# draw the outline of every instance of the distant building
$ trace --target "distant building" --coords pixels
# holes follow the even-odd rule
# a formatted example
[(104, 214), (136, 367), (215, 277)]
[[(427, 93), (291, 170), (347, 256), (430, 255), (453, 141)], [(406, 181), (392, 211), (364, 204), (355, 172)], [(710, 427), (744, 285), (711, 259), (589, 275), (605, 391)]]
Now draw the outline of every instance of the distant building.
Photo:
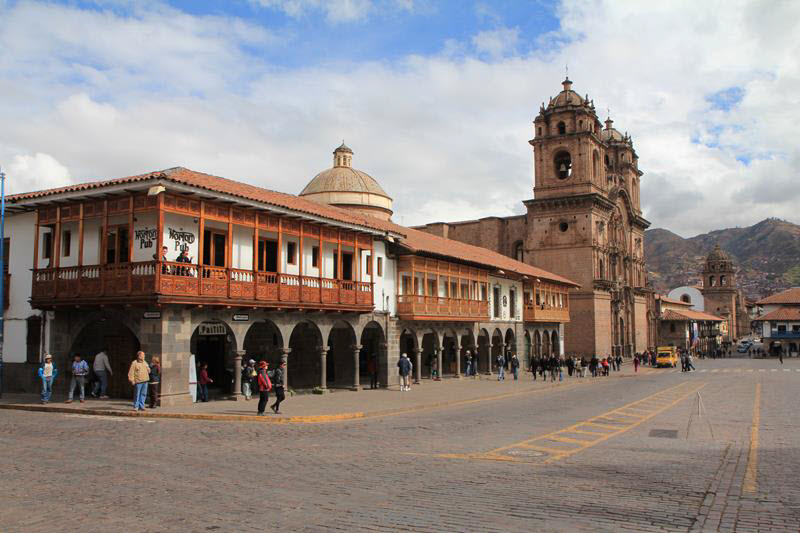
[(745, 304), (745, 299), (737, 284), (736, 273), (733, 263), (728, 254), (717, 244), (707, 257), (702, 273), (703, 279), (703, 285), (700, 291), (703, 296), (703, 305), (705, 311), (721, 317), (726, 320), (728, 333), (723, 335), (723, 343), (732, 344), (742, 337), (751, 334), (750, 319)]
[(699, 287), (695, 286), (683, 286), (671, 290), (667, 295), (669, 299), (678, 301), (689, 304), (692, 310), (701, 311), (705, 311), (705, 299)]
[(785, 354), (791, 356), (797, 356), (800, 345), (800, 287), (794, 287), (767, 297), (755, 303), (764, 312), (754, 320), (757, 326), (761, 328), (764, 346), (769, 353), (776, 354), (781, 351)]
[(662, 296), (656, 295), (655, 299), (658, 319), (657, 346), (674, 346), (692, 351), (697, 354), (703, 353), (708, 354), (721, 347), (723, 337), (727, 332), (727, 323), (723, 318), (701, 311), (693, 310), (691, 303)]

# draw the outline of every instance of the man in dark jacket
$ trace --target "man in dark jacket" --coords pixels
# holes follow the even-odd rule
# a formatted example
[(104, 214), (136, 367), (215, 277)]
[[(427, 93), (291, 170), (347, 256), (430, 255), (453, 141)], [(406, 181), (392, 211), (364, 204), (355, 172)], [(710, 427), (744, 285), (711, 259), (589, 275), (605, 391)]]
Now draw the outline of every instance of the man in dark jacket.
[(400, 358), (397, 364), (399, 372), (401, 385), (401, 391), (410, 391), (410, 384), (409, 379), (411, 368), (411, 363), (405, 353), (403, 353)]
[(279, 367), (274, 371), (272, 381), (273, 388), (276, 396), (276, 401), (271, 407), (274, 413), (281, 414), (279, 410), (280, 404), (285, 398), (284, 387), (284, 370), (286, 366), (286, 362), (281, 360)]

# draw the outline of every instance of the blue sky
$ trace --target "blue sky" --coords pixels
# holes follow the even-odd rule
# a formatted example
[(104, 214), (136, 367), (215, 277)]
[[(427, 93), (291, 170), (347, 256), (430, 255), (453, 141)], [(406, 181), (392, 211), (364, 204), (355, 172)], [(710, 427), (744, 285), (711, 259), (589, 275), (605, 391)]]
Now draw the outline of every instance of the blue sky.
[(0, 164), (9, 174), (9, 187), (15, 192), (182, 166), (297, 194), (315, 174), (331, 165), (331, 151), (344, 139), (355, 150), (353, 165), (375, 177), (394, 199), (395, 221), (409, 224), (521, 213), (523, 200), (533, 197), (532, 151), (527, 142), (540, 104), (560, 92), (566, 63), (576, 91), (593, 99), (601, 121), (610, 108), (615, 127), (632, 135), (642, 176), (642, 210), (655, 227), (666, 227), (686, 236), (718, 228), (751, 224), (772, 215), (796, 221), (800, 151), (795, 127), (800, 120), (800, 43), (800, 2), (772, 3), (767, 10), (757, 0), (644, 2), (611, 0), (509, 1), (359, 0), (238, 0), (226, 1), (110, 0), (57, 2), (0, 0)]

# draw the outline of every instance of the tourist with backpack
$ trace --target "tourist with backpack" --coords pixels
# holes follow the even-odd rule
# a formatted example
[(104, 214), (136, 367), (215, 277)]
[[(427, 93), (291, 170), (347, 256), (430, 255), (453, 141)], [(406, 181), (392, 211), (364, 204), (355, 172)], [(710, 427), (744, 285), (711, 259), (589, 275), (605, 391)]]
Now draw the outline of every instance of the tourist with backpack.
[(280, 414), (280, 404), (285, 400), (284, 385), (284, 370), (286, 366), (286, 361), (281, 361), (278, 367), (274, 370), (272, 378), (272, 384), (276, 397), (276, 401), (271, 407), (271, 408), (275, 414)]
[(272, 388), (272, 384), (267, 373), (268, 364), (265, 360), (261, 360), (258, 365), (259, 367), (257, 373), (257, 384), (259, 392), (258, 412), (257, 413), (258, 416), (263, 416), (268, 402), (268, 393)]

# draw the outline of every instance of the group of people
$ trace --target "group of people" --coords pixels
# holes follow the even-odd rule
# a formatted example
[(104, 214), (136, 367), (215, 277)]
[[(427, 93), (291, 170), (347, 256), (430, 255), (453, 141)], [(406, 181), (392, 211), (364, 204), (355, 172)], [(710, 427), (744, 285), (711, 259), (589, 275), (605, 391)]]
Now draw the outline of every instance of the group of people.
[[(77, 389), (80, 403), (85, 403), (87, 385), (90, 385), (90, 395), (95, 398), (108, 399), (107, 390), (109, 377), (114, 374), (105, 347), (95, 355), (91, 367), (79, 353), (74, 353), (70, 367), (70, 381), (66, 403), (72, 403)], [(161, 366), (159, 357), (154, 356), (148, 364), (144, 359), (144, 352), (139, 351), (136, 358), (129, 367), (128, 380), (134, 388), (134, 410), (143, 410), (149, 393), (150, 398), (149, 407), (154, 408), (159, 404)], [(52, 396), (53, 384), (58, 375), (58, 371), (51, 354), (46, 354), (42, 363), (38, 369), (38, 375), (42, 382), (41, 403), (46, 404), (50, 402)]]
[[(162, 274), (170, 274), (175, 275), (196, 277), (196, 272), (194, 268), (181, 266), (172, 268), (165, 264), (166, 265), (162, 265)], [(175, 260), (176, 263), (183, 263), (192, 264), (194, 259), (188, 255), (188, 250), (182, 250), (178, 255)], [(162, 246), (162, 253), (161, 262), (168, 262), (167, 256), (168, 250), (168, 246)], [(153, 258), (156, 259), (156, 255), (154, 254)]]
[(254, 359), (250, 359), (242, 369), (241, 376), (241, 392), (248, 401), (254, 396), (254, 392), (258, 391), (259, 399), (257, 410), (257, 416), (264, 416), (269, 400), (269, 392), (273, 390), (276, 400), (269, 408), (276, 414), (281, 414), (280, 405), (285, 399), (285, 389), (284, 380), (286, 365), (286, 361), (281, 361), (277, 368), (269, 370), (269, 364), (266, 360), (262, 360), (257, 363)]

